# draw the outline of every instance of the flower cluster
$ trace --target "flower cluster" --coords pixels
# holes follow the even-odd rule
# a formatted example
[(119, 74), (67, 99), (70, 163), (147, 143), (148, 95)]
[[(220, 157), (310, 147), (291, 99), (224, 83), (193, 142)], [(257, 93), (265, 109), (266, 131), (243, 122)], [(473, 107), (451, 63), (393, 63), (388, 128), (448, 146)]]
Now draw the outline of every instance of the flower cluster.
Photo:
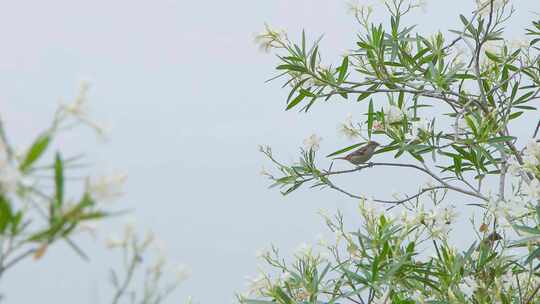
[[(137, 235), (134, 223), (129, 222), (125, 225), (122, 238), (114, 237), (107, 238), (106, 243), (107, 247), (114, 250), (118, 249), (122, 251), (123, 263), (124, 269), (121, 271), (111, 269), (111, 281), (115, 291), (112, 301), (113, 304), (119, 303), (124, 298), (129, 298), (133, 301), (140, 299), (141, 303), (162, 303), (180, 284), (191, 276), (191, 270), (183, 264), (179, 264), (176, 268), (172, 267), (173, 271), (169, 271), (170, 267), (167, 262), (167, 258), (161, 245), (152, 232), (148, 231), (142, 239)], [(136, 275), (138, 271), (145, 264), (144, 279), (144, 288), (140, 289), (134, 286), (136, 283)], [(148, 258), (153, 256), (150, 251), (153, 247), (157, 250), (157, 255), (153, 260)], [(168, 278), (167, 273), (174, 275), (174, 278), (165, 283), (163, 281)]]
[(338, 129), (341, 134), (350, 140), (352, 140), (357, 139), (360, 135), (360, 133), (358, 129), (353, 125), (352, 118), (352, 114), (348, 114), (344, 122), (339, 125), (339, 129)]
[[(486, 15), (490, 14), (491, 10), (496, 11), (501, 8), (502, 8), (507, 5), (510, 1), (508, 0), (476, 0), (477, 9), (480, 14), (482, 15)], [(493, 7), (490, 6), (493, 5)]]
[(305, 150), (309, 151), (310, 150), (315, 151), (319, 150), (320, 146), (320, 143), (322, 140), (323, 139), (315, 134), (313, 134), (311, 135), (303, 141)]
[(259, 45), (259, 49), (267, 53), (271, 51), (272, 49), (277, 48), (283, 48), (288, 38), (286, 32), (283, 30), (277, 30), (273, 29), (267, 24), (265, 24), (265, 31), (256, 35), (254, 41)]
[[(462, 28), (450, 32), (459, 36), (447, 38), (440, 32), (428, 37), (414, 30), (414, 25), (402, 25), (404, 17), (419, 1), (389, 0), (383, 2), (390, 14), (390, 25), (386, 27), (367, 20), (373, 10), (368, 6), (350, 6), (361, 26), (354, 49), (343, 56), (338, 66), (321, 64), (319, 40), (308, 47), (304, 35), (301, 43), (285, 42), (285, 48), (278, 50), (280, 77), (288, 78), (286, 84), (293, 83), (287, 102), (287, 110), (297, 106), (307, 113), (315, 104), (335, 98), (358, 101), (359, 116), (366, 119), (356, 123), (350, 115), (339, 126), (339, 132), (357, 143), (344, 147), (338, 147), (324, 159), (318, 155), (319, 137), (313, 136), (305, 141), (299, 161), (287, 164), (277, 161), (268, 148), (261, 150), (283, 175), (276, 176), (263, 172), (286, 196), (303, 185), (329, 189), (358, 202), (360, 219), (354, 228), (346, 228), (341, 214), (324, 218), (336, 240), (335, 244), (321, 243), (328, 253), (317, 267), (311, 267), (307, 257), (319, 257), (309, 245), (293, 255), (293, 263), (269, 254), (263, 254), (265, 260), (278, 274), (264, 272), (256, 281), (254, 299), (240, 298), (245, 303), (430, 303), (536, 303), (540, 293), (540, 203), (540, 145), (535, 102), (540, 98), (538, 45), (540, 41), (540, 22), (534, 21), (528, 30), (529, 43), (505, 41), (503, 30), (514, 9), (507, 9), (508, 0), (477, 1), (478, 8), (469, 17), (461, 16)], [(418, 186), (402, 194), (385, 191), (372, 198), (366, 194), (370, 173), (379, 170), (388, 175), (393, 169), (405, 172), (402, 178), (413, 181), (420, 176), (428, 176), (431, 184)], [(458, 211), (471, 213), (470, 234), (460, 235), (459, 243), (470, 241), (464, 248), (454, 247), (453, 231), (458, 221)], [(521, 135), (511, 123), (526, 116), (528, 112), (536, 127), (533, 138), (521, 149)], [(336, 168), (335, 159), (349, 160), (348, 169)], [(357, 182), (340, 185), (343, 176), (349, 176)], [(377, 183), (388, 184), (383, 175), (373, 180)], [(310, 85), (298, 86), (298, 78)], [(317, 78), (317, 85), (312, 85), (310, 78)]]

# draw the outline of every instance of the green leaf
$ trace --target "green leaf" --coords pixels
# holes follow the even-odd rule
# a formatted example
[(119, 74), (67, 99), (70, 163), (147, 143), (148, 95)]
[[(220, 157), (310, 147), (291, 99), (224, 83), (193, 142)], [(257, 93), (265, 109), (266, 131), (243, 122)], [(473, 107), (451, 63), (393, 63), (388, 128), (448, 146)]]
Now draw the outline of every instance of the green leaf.
[(402, 91), (400, 91), (398, 97), (398, 108), (402, 109), (403, 108), (404, 96), (404, 92)]
[(304, 67), (295, 65), (288, 64), (284, 64), (276, 67), (277, 70), (287, 70), (301, 72), (306, 72), (306, 70)]
[(459, 157), (453, 157), (454, 165), (454, 169), (456, 176), (460, 177), (462, 174), (462, 159)]
[(501, 59), (497, 57), (498, 56), (486, 50), (485, 53), (488, 58), (494, 62), (499, 63), (503, 62), (502, 61)]
[(531, 234), (540, 235), (540, 230), (531, 227), (519, 225), (513, 225), (514, 228), (521, 231)]
[(287, 105), (286, 110), (289, 110), (295, 106), (303, 100), (303, 99), (307, 96), (301, 93)]
[(529, 263), (534, 259), (540, 256), (540, 246), (538, 246), (528, 257), (525, 262), (526, 263), (528, 264)]
[(310, 66), (312, 71), (315, 71), (316, 65), (316, 61), (318, 53), (318, 46), (316, 46), (311, 55), (310, 62)]
[(13, 215), (12, 212), (11, 206), (9, 202), (3, 195), (0, 195), (0, 234), (3, 234), (6, 229), (12, 220)]
[(511, 120), (517, 118), (523, 114), (525, 112), (519, 111), (521, 112), (516, 112), (509, 115), (509, 120)]
[(55, 174), (55, 185), (57, 209), (58, 210), (60, 209), (63, 203), (64, 199), (64, 174), (63, 161), (61, 157), (60, 153), (57, 152), (55, 158), (55, 164), (54, 168)]
[(26, 172), (42, 155), (46, 150), (50, 143), (51, 139), (50, 135), (46, 134), (39, 136), (28, 150), (19, 168), (22, 172)]
[(477, 78), (473, 75), (469, 74), (464, 74), (458, 73), (453, 76), (457, 79), (464, 79), (462, 80), (469, 79), (475, 79)]
[(493, 144), (494, 143), (499, 143), (508, 142), (516, 140), (516, 137), (510, 136), (500, 136), (502, 137), (497, 137), (489, 139), (488, 142), (489, 143)]
[(384, 147), (374, 152), (374, 154), (379, 154), (395, 150), (399, 148), (401, 146), (397, 145), (390, 145), (385, 147)]
[(368, 135), (369, 139), (371, 139), (373, 123), (373, 115), (374, 117), (373, 110), (373, 101), (371, 98), (369, 103), (368, 110), (368, 123), (367, 121), (368, 127)]
[(379, 84), (375, 84), (371, 86), (366, 90), (368, 92), (365, 92), (359, 95), (357, 99), (357, 101), (360, 101), (368, 97), (375, 92), (371, 92), (379, 87)]
[(508, 88), (508, 84), (509, 72), (508, 66), (505, 65), (502, 71), (501, 82), (504, 84), (500, 87), (502, 87), (502, 90), (506, 92)]
[(469, 128), (470, 128), (474, 135), (478, 135), (478, 131), (475, 124), (472, 119), (470, 115), (465, 115), (464, 118)]
[(532, 106), (514, 106), (514, 108), (516, 108), (526, 110), (537, 110), (537, 108)]
[(513, 104), (517, 104), (525, 102), (526, 100), (534, 94), (534, 91), (529, 91), (531, 92), (528, 92), (521, 96), (515, 101), (514, 100)]
[(326, 156), (327, 157), (331, 157), (344, 153), (360, 146), (364, 144), (365, 143), (358, 143), (339, 150), (332, 153)]
[(349, 61), (348, 56), (345, 56), (339, 69), (338, 82), (343, 82), (346, 76), (346, 74), (348, 70)]
[(473, 35), (475, 36), (477, 31), (476, 30), (471, 24), (471, 22), (469, 22), (465, 16), (460, 14), (460, 19), (464, 25), (467, 30)]
[(300, 187), (303, 183), (304, 182), (296, 182), (296, 183), (285, 191), (280, 192), (285, 196), (291, 193)]

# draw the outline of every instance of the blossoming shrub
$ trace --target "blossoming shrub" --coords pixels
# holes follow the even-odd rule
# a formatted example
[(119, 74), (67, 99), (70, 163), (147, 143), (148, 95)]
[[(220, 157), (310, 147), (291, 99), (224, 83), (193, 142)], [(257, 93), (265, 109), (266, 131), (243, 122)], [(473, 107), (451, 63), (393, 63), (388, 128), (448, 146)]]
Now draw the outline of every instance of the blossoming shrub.
[[(281, 163), (268, 146), (259, 148), (277, 168), (277, 173), (263, 173), (286, 195), (304, 186), (334, 190), (359, 202), (360, 228), (346, 228), (342, 215), (325, 216), (326, 224), (335, 237), (335, 242), (304, 248), (289, 259), (283, 257), (275, 247), (261, 255), (270, 270), (253, 279), (248, 292), (238, 296), (240, 303), (540, 303), (540, 143), (536, 138), (540, 126), (536, 105), (540, 97), (539, 20), (526, 30), (530, 42), (516, 46), (503, 37), (504, 25), (515, 11), (507, 1), (477, 1), (478, 8), (469, 16), (459, 16), (463, 28), (451, 30), (452, 36), (447, 38), (441, 33), (426, 37), (414, 31), (414, 26), (404, 24), (405, 17), (419, 3), (403, 0), (383, 1), (389, 16), (388, 25), (374, 24), (369, 19), (374, 9), (367, 7), (352, 7), (361, 29), (354, 49), (335, 67), (321, 64), (319, 42), (309, 45), (303, 32), (300, 43), (293, 43), (284, 32), (268, 28), (258, 38), (262, 49), (276, 52), (279, 59), (277, 78), (285, 78), (290, 88), (286, 109), (312, 110), (319, 102), (340, 97), (357, 103), (366, 118), (355, 123), (350, 116), (340, 130), (357, 143), (325, 156), (329, 158), (349, 152), (374, 139), (383, 145), (374, 153), (392, 155), (396, 162), (369, 162), (344, 170), (333, 170), (332, 161), (321, 160), (319, 153), (320, 140), (315, 134), (306, 141), (298, 163)], [(403, 168), (428, 177), (432, 181), (406, 194), (389, 199), (382, 197), (370, 198), (338, 185), (333, 177), (364, 171), (376, 171), (378, 167)], [(470, 234), (475, 240), (464, 248), (453, 247), (449, 234), (457, 219), (456, 207), (447, 200), (449, 193), (462, 197), (475, 214), (471, 219)], [(530, 133), (512, 131), (511, 124), (518, 120), (526, 120)], [(441, 115), (427, 117), (428, 106)]]
[(83, 85), (79, 94), (73, 103), (61, 105), (57, 110), (50, 126), (37, 136), (31, 145), (23, 151), (16, 151), (10, 143), (7, 130), (0, 120), (0, 241), (2, 245), (0, 249), (0, 278), (4, 279), (6, 272), (23, 260), (30, 257), (36, 260), (43, 257), (49, 247), (58, 242), (66, 242), (80, 256), (87, 258), (85, 254), (73, 239), (74, 235), (84, 229), (85, 224), (103, 219), (110, 215), (110, 211), (105, 210), (104, 206), (98, 203), (117, 194), (119, 186), (123, 183), (125, 176), (119, 176), (108, 182), (94, 182), (88, 178), (82, 181), (83, 192), (74, 197), (72, 188), (80, 187), (80, 181), (68, 175), (82, 165), (80, 156), (66, 156), (60, 151), (49, 153), (54, 140), (64, 132), (79, 124), (88, 125), (101, 134), (102, 129), (89, 119), (86, 103), (87, 86)]
[[(25, 259), (32, 259), (37, 262), (47, 254), (48, 248), (59, 242), (65, 242), (84, 259), (88, 259), (86, 253), (76, 244), (79, 232), (95, 232), (95, 225), (103, 220), (119, 213), (112, 211), (112, 207), (103, 203), (118, 199), (123, 193), (122, 189), (127, 177), (124, 173), (120, 173), (94, 178), (73, 178), (74, 173), (81, 174), (82, 160), (80, 156), (65, 156), (60, 150), (50, 154), (55, 139), (74, 127), (83, 124), (92, 128), (102, 135), (103, 129), (90, 119), (86, 95), (88, 86), (83, 84), (79, 94), (72, 103), (60, 105), (55, 114), (51, 125), (38, 135), (31, 145), (23, 151), (16, 151), (10, 143), (7, 131), (16, 126), (4, 126), (0, 118), (0, 279), (5, 281), (7, 273)], [(119, 267), (110, 270), (110, 282), (113, 288), (110, 303), (162, 303), (191, 273), (184, 265), (171, 272), (162, 249), (153, 254), (151, 249), (160, 249), (160, 246), (152, 233), (147, 233), (143, 239), (139, 237), (134, 225), (127, 225), (121, 238), (108, 238), (107, 243), (108, 248), (120, 251), (123, 259)], [(9, 299), (9, 295), (2, 290), (0, 299)], [(81, 188), (83, 193), (74, 194)], [(176, 278), (171, 278), (171, 273), (176, 274)]]

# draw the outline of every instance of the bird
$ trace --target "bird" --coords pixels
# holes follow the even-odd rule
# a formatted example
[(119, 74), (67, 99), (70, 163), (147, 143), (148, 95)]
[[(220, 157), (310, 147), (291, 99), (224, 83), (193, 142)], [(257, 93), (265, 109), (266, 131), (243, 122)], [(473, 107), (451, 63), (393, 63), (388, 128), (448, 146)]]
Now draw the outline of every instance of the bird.
[(346, 160), (355, 165), (359, 165), (368, 161), (373, 155), (375, 151), (375, 150), (380, 144), (374, 141), (369, 141), (367, 144), (353, 152), (349, 154), (344, 157), (338, 157), (334, 159), (341, 159)]

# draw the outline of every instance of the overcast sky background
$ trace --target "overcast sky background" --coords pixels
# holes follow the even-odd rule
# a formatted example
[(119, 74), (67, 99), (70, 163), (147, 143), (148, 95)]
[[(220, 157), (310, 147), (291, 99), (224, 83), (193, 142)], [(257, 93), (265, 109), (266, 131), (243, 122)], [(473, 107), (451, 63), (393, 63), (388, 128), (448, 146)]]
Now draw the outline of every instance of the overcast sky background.
[[(291, 38), (297, 38), (303, 27), (311, 39), (326, 34), (320, 49), (329, 63), (340, 62), (339, 55), (353, 47), (357, 26), (343, 1), (319, 0), (235, 0), (231, 1), (119, 0), (70, 1), (66, 0), (32, 1), (2, 1), (0, 12), (0, 111), (13, 142), (24, 148), (48, 124), (61, 98), (69, 100), (75, 96), (81, 81), (91, 82), (90, 97), (92, 116), (108, 125), (110, 141), (103, 143), (84, 128), (61, 138), (57, 145), (73, 153), (85, 151), (97, 174), (124, 170), (129, 176), (124, 197), (112, 208), (133, 210), (139, 232), (151, 228), (165, 245), (170, 261), (188, 264), (194, 274), (167, 303), (182, 303), (189, 294), (202, 303), (231, 303), (235, 292), (245, 290), (245, 276), (255, 274), (257, 269), (256, 250), (274, 243), (287, 255), (301, 242), (314, 242), (317, 234), (326, 230), (317, 212), (321, 207), (332, 213), (339, 209), (348, 214), (355, 213), (357, 203), (331, 191), (301, 191), (284, 198), (275, 190), (267, 190), (268, 181), (259, 175), (262, 164), (269, 165), (257, 150), (259, 144), (270, 144), (277, 155), (286, 161), (295, 159), (303, 139), (314, 132), (323, 137), (321, 152), (328, 153), (351, 143), (337, 134), (337, 125), (349, 112), (359, 116), (364, 106), (340, 100), (315, 106), (309, 115), (283, 111), (287, 91), (280, 88), (280, 82), (264, 83), (273, 73), (275, 57), (259, 52), (253, 41), (253, 34), (263, 29), (264, 22), (287, 30)], [(7, 303), (110, 303), (107, 269), (117, 263), (116, 255), (104, 249), (103, 240), (107, 235), (121, 232), (124, 219), (112, 219), (100, 228), (97, 240), (81, 235), (81, 245), (93, 259), (85, 263), (64, 245), (55, 246), (40, 262), (28, 260), (10, 273), (2, 283), (2, 292), (7, 294)], [(431, 0), (424, 12), (419, 11), (405, 20), (410, 24), (420, 23), (418, 30), (427, 34), (459, 27), (458, 13), (469, 14), (474, 4), (472, 0), (439, 1)], [(413, 189), (426, 179), (413, 179), (404, 171), (376, 169), (342, 181), (360, 193), (390, 195), (390, 191)], [(540, 11), (538, 0), (515, 1), (518, 12), (509, 29), (511, 38), (522, 36), (521, 28), (532, 20), (531, 10)], [(377, 5), (374, 16), (381, 18), (382, 9)]]

